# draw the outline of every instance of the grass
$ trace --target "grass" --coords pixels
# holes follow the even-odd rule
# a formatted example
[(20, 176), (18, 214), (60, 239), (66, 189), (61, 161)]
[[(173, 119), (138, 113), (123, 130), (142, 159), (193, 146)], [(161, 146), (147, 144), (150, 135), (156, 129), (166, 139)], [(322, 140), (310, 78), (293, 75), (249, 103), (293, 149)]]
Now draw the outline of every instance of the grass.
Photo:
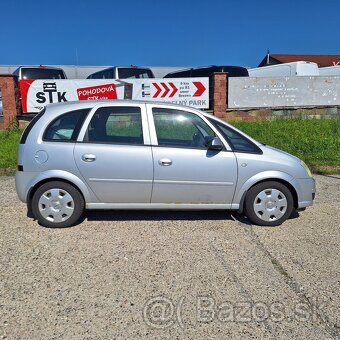
[[(280, 119), (268, 121), (246, 122), (232, 122), (233, 125), (251, 136), (257, 140), (290, 153), (304, 160), (314, 173), (331, 174), (340, 174), (340, 118), (328, 119)], [(17, 149), (22, 130), (16, 129), (10, 131), (0, 131), (0, 175), (10, 175), (14, 173), (16, 167)]]
[(23, 130), (15, 129), (11, 131), (4, 130), (0, 130), (0, 175), (13, 175), (15, 171), (17, 162), (17, 152), (19, 140)]
[(232, 122), (233, 125), (257, 140), (290, 153), (305, 161), (314, 173), (335, 173), (340, 174), (340, 118), (328, 119), (313, 119), (291, 118), (289, 119), (279, 119), (267, 121), (247, 122)]

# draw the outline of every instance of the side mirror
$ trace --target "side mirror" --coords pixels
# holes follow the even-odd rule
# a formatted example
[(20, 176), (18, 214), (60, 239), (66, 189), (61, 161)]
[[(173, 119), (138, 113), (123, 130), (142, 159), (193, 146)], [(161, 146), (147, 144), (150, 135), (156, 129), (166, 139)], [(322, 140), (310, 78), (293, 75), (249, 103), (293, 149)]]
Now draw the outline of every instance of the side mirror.
[(215, 137), (209, 141), (206, 145), (208, 148), (208, 150), (214, 150), (218, 151), (222, 150), (224, 146), (222, 142), (219, 137)]

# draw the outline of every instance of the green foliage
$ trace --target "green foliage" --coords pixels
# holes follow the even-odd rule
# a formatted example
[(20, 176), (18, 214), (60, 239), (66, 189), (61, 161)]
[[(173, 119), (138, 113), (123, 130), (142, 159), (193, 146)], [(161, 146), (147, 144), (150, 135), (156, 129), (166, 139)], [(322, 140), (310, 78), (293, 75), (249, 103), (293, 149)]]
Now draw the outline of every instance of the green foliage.
[(9, 122), (6, 127), (6, 131), (9, 132), (15, 131), (18, 130), (18, 122), (16, 118), (11, 118), (9, 121)]
[[(302, 159), (316, 172), (339, 172), (340, 162), (340, 118), (328, 119), (312, 119), (292, 118), (290, 119), (279, 119), (267, 121), (247, 122), (233, 122), (232, 124), (255, 139), (264, 143), (283, 150), (296, 156)], [(338, 170), (332, 171), (332, 167)], [(321, 170), (324, 168), (328, 168), (328, 170)]]
[(15, 128), (17, 129), (8, 129), (1, 131), (0, 129), (0, 174), (4, 174), (13, 173), (16, 166), (17, 158), (17, 153), (18, 145), (22, 130)]
[[(314, 172), (325, 173), (340, 173), (340, 118), (328, 119), (279, 119), (268, 121), (246, 122), (232, 122), (233, 125), (257, 140), (269, 145), (276, 147), (294, 155), (304, 160), (311, 168)], [(0, 174), (13, 173), (16, 166), (17, 158), (17, 149), (22, 130), (13, 127), (0, 132)], [(132, 124), (126, 127), (126, 135), (140, 134), (140, 130), (133, 124)], [(162, 128), (164, 134), (168, 133), (165, 124)], [(187, 133), (190, 134), (193, 132), (188, 130)]]

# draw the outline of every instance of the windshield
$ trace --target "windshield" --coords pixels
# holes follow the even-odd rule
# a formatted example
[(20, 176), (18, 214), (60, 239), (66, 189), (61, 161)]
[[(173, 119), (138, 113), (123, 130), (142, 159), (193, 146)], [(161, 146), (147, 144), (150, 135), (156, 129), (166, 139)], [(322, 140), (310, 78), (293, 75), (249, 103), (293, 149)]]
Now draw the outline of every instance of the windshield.
[(21, 79), (65, 79), (65, 75), (63, 71), (59, 69), (39, 68), (22, 68), (21, 73)]
[(152, 71), (150, 69), (136, 68), (118, 68), (119, 76), (118, 74), (119, 79), (129, 79), (150, 78), (154, 78)]

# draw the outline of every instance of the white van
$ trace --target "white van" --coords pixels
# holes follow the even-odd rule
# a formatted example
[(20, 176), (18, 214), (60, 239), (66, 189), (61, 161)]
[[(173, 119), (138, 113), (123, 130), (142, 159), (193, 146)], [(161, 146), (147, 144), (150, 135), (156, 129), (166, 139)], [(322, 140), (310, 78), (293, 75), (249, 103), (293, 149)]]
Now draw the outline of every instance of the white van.
[(273, 65), (256, 68), (248, 69), (249, 77), (270, 77), (291, 76), (319, 76), (319, 69), (317, 64), (312, 62), (299, 61), (297, 62), (293, 62)]
[(320, 76), (340, 76), (340, 65), (334, 65), (336, 66), (332, 66), (319, 68), (319, 72)]

